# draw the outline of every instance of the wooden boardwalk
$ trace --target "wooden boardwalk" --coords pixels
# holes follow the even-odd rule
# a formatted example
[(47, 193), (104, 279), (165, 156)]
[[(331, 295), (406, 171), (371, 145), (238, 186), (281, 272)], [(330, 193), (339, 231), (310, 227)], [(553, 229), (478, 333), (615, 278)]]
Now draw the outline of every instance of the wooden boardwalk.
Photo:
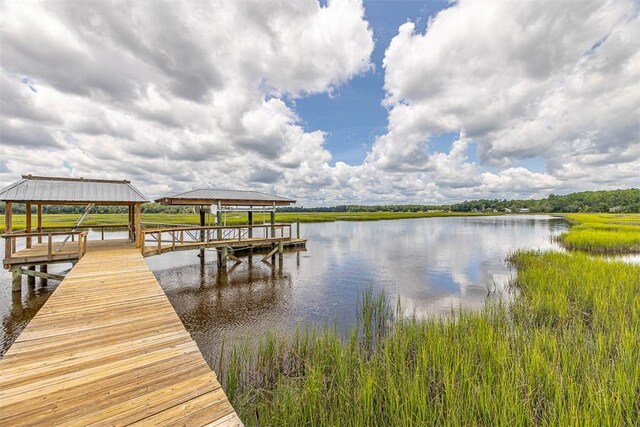
[(162, 289), (147, 266), (138, 248), (120, 246), (91, 250), (79, 261), (0, 361), (0, 425), (145, 425), (242, 425), (216, 378), (170, 304)]

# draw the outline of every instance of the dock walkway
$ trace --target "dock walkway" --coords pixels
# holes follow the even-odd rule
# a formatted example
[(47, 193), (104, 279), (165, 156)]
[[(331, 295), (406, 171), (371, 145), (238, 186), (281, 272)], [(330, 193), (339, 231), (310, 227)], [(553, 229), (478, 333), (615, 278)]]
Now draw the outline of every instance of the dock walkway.
[(242, 425), (219, 383), (181, 322), (156, 279), (147, 266), (139, 249), (128, 247), (109, 247), (88, 251), (70, 272), (0, 361), (0, 425), (213, 425)]

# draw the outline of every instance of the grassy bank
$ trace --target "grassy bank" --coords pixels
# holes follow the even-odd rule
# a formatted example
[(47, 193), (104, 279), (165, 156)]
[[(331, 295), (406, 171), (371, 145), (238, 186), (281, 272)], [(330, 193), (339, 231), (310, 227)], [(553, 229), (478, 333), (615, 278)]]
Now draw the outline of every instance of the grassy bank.
[(567, 214), (566, 218), (572, 223), (571, 229), (558, 237), (558, 241), (565, 247), (569, 249), (600, 253), (629, 253), (640, 252), (640, 214)]
[(519, 252), (511, 259), (518, 267), (519, 277), (514, 286), (519, 292), (512, 306), (492, 305), (477, 313), (458, 313), (455, 319), (427, 320), (397, 318), (384, 297), (374, 298), (366, 294), (359, 308), (359, 324), (346, 339), (330, 328), (299, 333), (290, 340), (266, 338), (257, 351), (244, 346), (237, 346), (217, 370), (235, 407), (247, 425), (556, 425), (636, 425), (640, 419), (640, 364), (637, 357), (640, 344), (640, 267), (617, 262), (591, 259), (581, 254)]
[[(276, 214), (276, 221), (282, 223), (291, 223), (299, 220), (306, 223), (319, 222), (348, 221), (367, 221), (450, 216), (469, 216), (488, 215), (490, 214), (437, 212), (307, 212), (295, 213), (284, 212)], [(173, 214), (159, 213), (157, 214), (142, 214), (141, 221), (150, 225), (159, 224), (176, 224), (199, 225), (199, 216), (194, 214)], [(89, 214), (82, 225), (120, 225), (127, 223), (127, 214)], [(51, 214), (43, 216), (43, 227), (60, 226), (73, 227), (80, 215), (78, 214)], [(247, 223), (246, 214), (228, 214), (227, 219), (227, 224), (236, 224)], [(13, 230), (24, 229), (25, 225), (25, 215), (13, 215)], [(263, 214), (254, 214), (254, 222), (262, 224)], [(0, 232), (4, 232), (4, 224), (0, 224)], [(269, 222), (269, 215), (265, 215), (264, 221)], [(209, 214), (206, 221), (213, 221)]]

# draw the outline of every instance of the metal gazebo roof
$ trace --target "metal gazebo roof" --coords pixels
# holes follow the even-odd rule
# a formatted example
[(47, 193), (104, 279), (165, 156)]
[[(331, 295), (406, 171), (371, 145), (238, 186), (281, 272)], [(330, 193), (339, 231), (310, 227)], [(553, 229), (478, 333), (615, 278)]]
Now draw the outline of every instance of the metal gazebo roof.
[(259, 192), (255, 191), (233, 190), (205, 189), (198, 189), (187, 192), (160, 198), (155, 201), (168, 205), (209, 205), (216, 204), (236, 206), (273, 206), (287, 206), (296, 202), (295, 200)]
[(22, 179), (0, 190), (0, 201), (24, 203), (59, 204), (85, 204), (89, 203), (100, 204), (131, 204), (148, 202), (149, 200), (128, 181), (124, 180), (108, 180), (77, 178), (43, 177), (28, 175), (23, 175)]

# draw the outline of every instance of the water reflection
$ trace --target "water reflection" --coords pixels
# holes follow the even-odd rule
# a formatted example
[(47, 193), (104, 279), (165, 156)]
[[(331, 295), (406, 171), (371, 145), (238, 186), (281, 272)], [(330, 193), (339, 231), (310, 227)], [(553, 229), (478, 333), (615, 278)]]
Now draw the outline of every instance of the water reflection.
[(207, 252), (207, 263), (201, 264), (194, 252), (170, 253), (147, 260), (179, 315), (210, 362), (214, 360), (221, 341), (259, 338), (269, 330), (287, 334), (299, 325), (336, 324), (340, 331), (347, 331), (354, 322), (357, 300), (365, 289), (384, 290), (393, 299), (400, 296), (407, 311), (422, 316), (445, 315), (453, 308), (476, 309), (482, 306), (487, 298), (506, 298), (505, 288), (513, 274), (504, 261), (508, 254), (520, 248), (547, 250), (561, 250), (550, 238), (568, 228), (561, 219), (543, 216), (503, 216), (505, 217), (441, 218), (371, 222), (343, 222), (302, 225), (303, 236), (309, 239), (306, 252), (286, 253), (282, 261), (269, 265), (260, 261), (261, 257), (256, 255), (224, 273), (217, 270), (213, 253)]
[[(242, 256), (243, 262), (224, 271), (217, 268), (214, 251), (206, 251), (204, 263), (197, 257), (198, 251), (178, 252), (147, 258), (148, 263), (183, 322), (196, 341), (210, 363), (214, 362), (222, 340), (256, 339), (271, 331), (288, 334), (298, 326), (334, 323), (343, 332), (354, 323), (357, 300), (365, 289), (383, 290), (393, 299), (399, 296), (407, 310), (421, 316), (445, 315), (453, 308), (475, 309), (483, 305), (490, 290), (492, 299), (505, 297), (504, 290), (513, 273), (503, 261), (509, 253), (521, 248), (560, 250), (550, 238), (567, 229), (566, 222), (554, 217), (517, 215), (497, 217), (439, 218), (369, 222), (346, 222), (302, 224), (302, 235), (308, 239), (307, 252), (286, 252), (281, 260), (276, 256), (268, 263), (261, 262), (262, 255)], [(13, 301), (9, 274), (3, 270), (0, 276), (0, 314), (3, 320), (2, 341), (4, 348), (14, 339), (57, 285), (54, 281), (46, 288), (36, 285), (31, 292), (23, 290), (21, 301)]]

